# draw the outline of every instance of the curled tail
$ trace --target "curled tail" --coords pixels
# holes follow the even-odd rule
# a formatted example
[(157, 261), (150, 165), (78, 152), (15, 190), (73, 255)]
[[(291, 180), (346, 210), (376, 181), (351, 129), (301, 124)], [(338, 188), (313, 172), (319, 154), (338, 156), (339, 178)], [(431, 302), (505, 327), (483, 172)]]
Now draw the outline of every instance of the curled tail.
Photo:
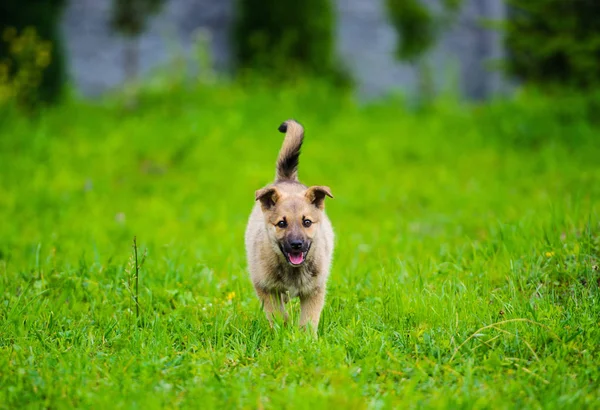
[(298, 181), (298, 167), (300, 151), (303, 142), (304, 134), (304, 128), (297, 122), (291, 119), (284, 122), (279, 126), (278, 130), (282, 133), (286, 134), (278, 156), (276, 170), (276, 181)]

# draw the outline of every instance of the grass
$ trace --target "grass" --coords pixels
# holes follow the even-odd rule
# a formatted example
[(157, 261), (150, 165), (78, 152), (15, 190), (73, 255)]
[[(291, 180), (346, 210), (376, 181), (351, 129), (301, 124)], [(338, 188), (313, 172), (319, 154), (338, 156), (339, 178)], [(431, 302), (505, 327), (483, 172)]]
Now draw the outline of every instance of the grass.
[[(600, 344), (600, 219), (599, 127), (580, 100), (551, 100), (525, 95), (510, 101), (471, 107), (442, 101), (426, 110), (410, 112), (396, 99), (362, 107), (316, 84), (300, 84), (296, 90), (233, 86), (193, 87), (188, 90), (144, 91), (138, 111), (125, 113), (115, 99), (95, 105), (73, 101), (31, 120), (5, 113), (0, 119), (0, 407), (5, 408), (453, 408), (599, 408)], [(337, 235), (336, 253), (317, 342), (294, 327), (267, 327), (245, 269), (243, 234), (255, 190), (270, 182), (282, 136), (276, 130), (281, 121), (290, 117), (298, 118), (307, 129), (299, 173), (305, 183), (330, 185), (335, 198), (326, 204)], [(139, 319), (136, 313), (134, 236), (137, 240), (139, 271)], [(300, 305), (295, 300), (288, 309), (297, 324)]]

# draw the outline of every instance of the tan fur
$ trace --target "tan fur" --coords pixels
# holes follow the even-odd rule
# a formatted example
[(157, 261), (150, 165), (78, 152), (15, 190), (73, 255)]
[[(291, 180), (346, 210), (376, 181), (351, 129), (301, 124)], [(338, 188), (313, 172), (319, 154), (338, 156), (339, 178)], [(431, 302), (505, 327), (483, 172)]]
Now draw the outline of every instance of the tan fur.
[[(281, 314), (285, 322), (289, 318), (284, 307), (290, 297), (299, 297), (301, 306), (300, 327), (310, 325), (315, 335), (325, 300), (326, 286), (332, 260), (334, 244), (334, 234), (330, 221), (324, 211), (324, 196), (333, 197), (328, 187), (324, 186), (307, 187), (297, 180), (297, 160), (304, 133), (302, 126), (293, 120), (288, 120), (280, 127), (280, 131), (288, 130), (277, 161), (276, 179), (274, 183), (256, 191), (256, 202), (250, 216), (245, 234), (246, 252), (251, 279), (257, 295), (263, 304), (263, 308), (271, 326), (274, 314)], [(295, 240), (302, 242), (309, 247), (302, 264), (294, 266), (284, 253), (285, 247)], [(283, 220), (287, 226), (283, 228), (276, 224)], [(312, 221), (311, 225), (306, 227), (306, 220)]]
[(276, 169), (276, 181), (284, 180), (288, 179), (298, 181), (297, 169), (296, 169), (288, 175), (283, 172), (280, 165), (283, 160), (293, 155), (301, 147), (304, 136), (304, 129), (300, 124), (293, 120), (289, 120), (284, 123), (287, 126), (286, 135), (278, 156), (278, 165)]

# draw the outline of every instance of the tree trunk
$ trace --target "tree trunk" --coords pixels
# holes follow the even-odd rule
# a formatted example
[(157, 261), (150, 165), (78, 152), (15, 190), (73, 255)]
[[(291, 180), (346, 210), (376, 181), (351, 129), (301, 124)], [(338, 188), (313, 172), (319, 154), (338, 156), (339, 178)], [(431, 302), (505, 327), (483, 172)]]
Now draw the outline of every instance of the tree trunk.
[(126, 91), (126, 99), (125, 104), (127, 109), (134, 109), (137, 105), (137, 79), (139, 72), (139, 44), (137, 36), (132, 36), (127, 38), (124, 50), (124, 67)]
[(130, 36), (126, 41), (124, 49), (124, 69), (126, 80), (126, 82), (134, 82), (137, 78), (139, 66), (139, 49), (138, 40), (136, 36)]

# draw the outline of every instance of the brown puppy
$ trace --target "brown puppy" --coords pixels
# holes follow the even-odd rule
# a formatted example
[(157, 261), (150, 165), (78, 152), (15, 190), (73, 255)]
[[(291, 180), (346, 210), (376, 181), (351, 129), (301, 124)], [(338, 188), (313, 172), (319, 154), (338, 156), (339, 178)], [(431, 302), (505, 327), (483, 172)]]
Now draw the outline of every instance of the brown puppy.
[(250, 216), (245, 234), (245, 243), (250, 274), (256, 292), (262, 303), (267, 318), (272, 326), (273, 314), (280, 313), (286, 323), (288, 318), (285, 307), (290, 297), (299, 297), (301, 306), (300, 327), (310, 324), (315, 335), (324, 303), (326, 284), (331, 264), (334, 244), (334, 233), (330, 222), (324, 211), (324, 200), (326, 196), (333, 197), (329, 188), (325, 186), (314, 186), (308, 187), (299, 182), (297, 174), (298, 162), (304, 135), (303, 127), (294, 120), (288, 120), (279, 126), (279, 131), (287, 133), (277, 159), (275, 183), (256, 191), (256, 203)]

